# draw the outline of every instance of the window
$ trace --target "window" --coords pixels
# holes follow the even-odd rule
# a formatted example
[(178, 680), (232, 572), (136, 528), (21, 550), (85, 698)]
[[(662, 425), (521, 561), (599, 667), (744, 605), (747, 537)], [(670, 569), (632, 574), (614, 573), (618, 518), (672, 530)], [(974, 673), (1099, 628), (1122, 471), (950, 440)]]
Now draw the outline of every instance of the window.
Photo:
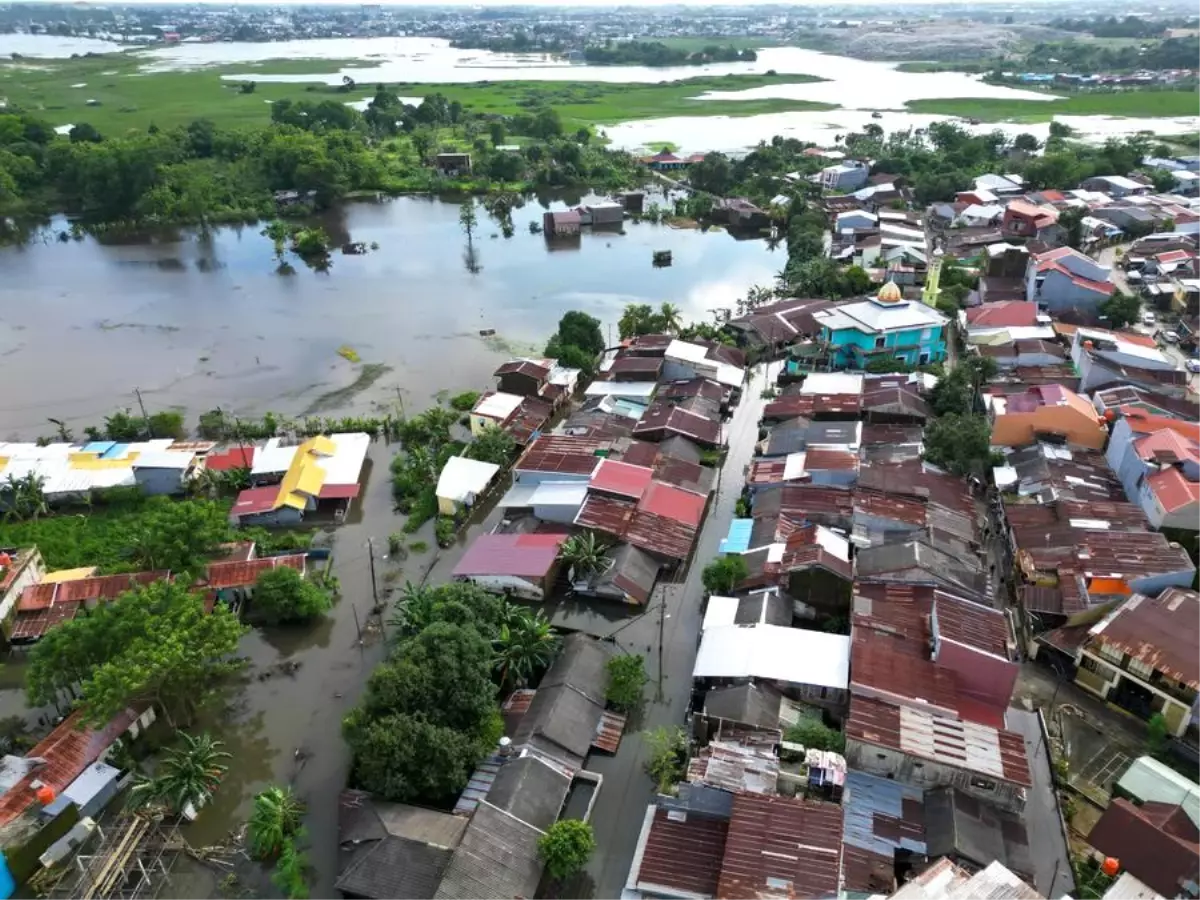
[(880, 336), (875, 339), (875, 349), (883, 348), (886, 343), (886, 336)]
[(1115, 680), (1115, 674), (1111, 668), (1088, 654), (1083, 654), (1081, 662), (1081, 667), (1089, 671), (1094, 673), (1106, 681), (1111, 681)]
[(887, 758), (886, 754), (882, 753), (877, 753), (876, 756), (878, 760), (886, 760)]
[(932, 338), (933, 330), (932, 328), (924, 328), (921, 333), (920, 340), (923, 342), (928, 342)]
[(1128, 671), (1132, 674), (1145, 681), (1149, 681), (1153, 673), (1153, 667), (1137, 659), (1130, 657), (1128, 664)]
[(994, 791), (997, 787), (997, 783), (989, 779), (978, 777), (972, 777), (970, 781), (970, 786), (978, 790), (989, 791)]

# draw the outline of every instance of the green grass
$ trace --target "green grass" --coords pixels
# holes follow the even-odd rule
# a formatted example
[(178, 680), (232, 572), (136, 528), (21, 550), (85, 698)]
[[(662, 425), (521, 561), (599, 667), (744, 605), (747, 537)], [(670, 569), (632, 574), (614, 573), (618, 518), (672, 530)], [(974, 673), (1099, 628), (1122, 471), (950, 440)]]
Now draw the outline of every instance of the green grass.
[(748, 49), (755, 50), (768, 47), (781, 46), (781, 42), (773, 38), (736, 36), (738, 37), (685, 37), (651, 38), (644, 39), (650, 42), (660, 43), (669, 47), (692, 52), (699, 51), (711, 46), (730, 47), (740, 50)]
[[(287, 98), (357, 100), (371, 96), (377, 83), (365, 75), (352, 91), (344, 93), (333, 86), (317, 83), (270, 83), (257, 81), (254, 93), (241, 94), (238, 81), (221, 80), (223, 75), (243, 76), (247, 82), (262, 74), (330, 73), (354, 60), (267, 60), (252, 67), (238, 65), (174, 72), (142, 73), (146, 54), (118, 53), (98, 57), (52, 62), (0, 62), (0, 94), (9, 104), (30, 110), (56, 125), (87, 122), (110, 135), (155, 124), (164, 128), (186, 124), (196, 118), (207, 118), (224, 127), (265, 125), (270, 119), (270, 101)], [(694, 98), (707, 91), (738, 91), (767, 85), (812, 83), (823, 79), (804, 75), (735, 75), (720, 77), (700, 77), (651, 85), (603, 84), (584, 82), (482, 82), (474, 84), (389, 84), (403, 97), (439, 92), (478, 111), (510, 115), (542, 105), (554, 105), (571, 128), (677, 115), (753, 115), (761, 113), (834, 108), (827, 104), (781, 99), (697, 102)], [(88, 99), (101, 101), (99, 106), (87, 106)], [(70, 87), (85, 82), (85, 88)]]
[(1188, 91), (1129, 91), (1117, 93), (1080, 93), (1051, 101), (963, 98), (935, 99), (909, 101), (905, 107), (912, 112), (974, 118), (988, 122), (1012, 121), (1019, 122), (1046, 122), (1056, 115), (1091, 116), (1099, 115), (1125, 117), (1170, 117), (1195, 116), (1200, 110), (1200, 94)]

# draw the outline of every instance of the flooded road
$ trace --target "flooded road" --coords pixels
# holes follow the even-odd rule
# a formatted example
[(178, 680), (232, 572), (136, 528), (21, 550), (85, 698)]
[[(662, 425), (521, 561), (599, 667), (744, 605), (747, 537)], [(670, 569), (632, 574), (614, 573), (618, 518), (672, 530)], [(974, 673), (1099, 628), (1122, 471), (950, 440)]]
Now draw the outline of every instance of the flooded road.
[[(772, 252), (763, 240), (740, 241), (723, 232), (702, 232), (626, 222), (624, 233), (586, 231), (572, 249), (552, 249), (527, 227), (540, 220), (545, 207), (534, 199), (512, 214), (516, 234), (508, 240), (480, 208), (474, 242), (482, 269), (473, 275), (464, 264), (458, 204), (424, 196), (350, 204), (321, 221), (334, 242), (376, 242), (379, 249), (360, 256), (335, 255), (329, 273), (315, 273), (293, 258), (295, 275), (277, 275), (272, 245), (255, 226), (216, 228), (205, 235), (183, 230), (123, 241), (56, 241), (52, 232), (25, 245), (0, 248), (0, 378), (23, 389), (0, 400), (0, 437), (34, 437), (47, 430), (46, 417), (65, 418), (78, 429), (135, 402), (132, 392), (138, 386), (152, 409), (179, 407), (193, 427), (199, 414), (217, 406), (237, 414), (366, 413), (402, 398), (409, 410), (426, 407), (438, 391), (479, 388), (511, 352), (539, 352), (563, 312), (579, 308), (613, 329), (625, 303), (676, 303), (686, 319), (709, 319), (711, 309), (729, 305), (751, 285), (770, 283), (787, 259), (784, 247)], [(363, 368), (337, 355), (342, 347), (353, 348), (363, 363), (390, 367), (376, 382), (363, 385)], [(650, 258), (657, 249), (672, 250), (674, 266), (656, 270)], [(480, 338), (482, 329), (495, 329), (495, 337)], [(562, 198), (547, 205), (563, 209)]]

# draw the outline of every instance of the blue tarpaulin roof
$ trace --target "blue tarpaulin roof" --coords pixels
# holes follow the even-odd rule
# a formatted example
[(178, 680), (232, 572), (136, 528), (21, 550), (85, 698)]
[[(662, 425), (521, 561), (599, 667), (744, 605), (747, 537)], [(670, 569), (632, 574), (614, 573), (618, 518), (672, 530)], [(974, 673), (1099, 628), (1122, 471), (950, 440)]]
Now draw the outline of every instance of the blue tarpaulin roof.
[(719, 547), (719, 553), (746, 553), (749, 549), (754, 519), (734, 518), (731, 523), (726, 537), (721, 540)]
[(130, 445), (126, 443), (115, 443), (100, 455), (102, 459), (115, 459), (123, 457)]
[(86, 444), (83, 448), (83, 452), (93, 454), (101, 455), (105, 453), (115, 446), (115, 442), (109, 441), (94, 441)]

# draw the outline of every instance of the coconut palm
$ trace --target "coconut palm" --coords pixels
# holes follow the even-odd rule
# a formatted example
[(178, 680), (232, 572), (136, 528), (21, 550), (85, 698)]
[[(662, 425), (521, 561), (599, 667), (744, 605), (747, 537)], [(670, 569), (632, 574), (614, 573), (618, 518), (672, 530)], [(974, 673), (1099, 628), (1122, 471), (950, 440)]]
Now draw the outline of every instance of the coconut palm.
[(290, 787), (272, 786), (255, 796), (253, 813), (248, 823), (247, 835), (251, 852), (256, 858), (272, 858), (278, 856), (286, 843), (299, 830), (305, 806), (295, 795)]
[(549, 664), (557, 648), (558, 640), (549, 622), (539, 610), (536, 614), (529, 612), (501, 625), (495, 644), (496, 655), (495, 666), (500, 671), (502, 687), (511, 680), (515, 683), (525, 682), (537, 669)]
[(671, 333), (678, 332), (682, 325), (681, 311), (679, 307), (668, 302), (664, 302), (660, 305), (658, 316), (663, 331)]
[(181, 731), (177, 734), (182, 740), (182, 746), (167, 751), (154, 778), (142, 778), (132, 787), (130, 799), (136, 805), (157, 805), (165, 807), (178, 816), (197, 810), (209, 801), (227, 770), (226, 760), (233, 757), (223, 749), (223, 744), (205, 733), (195, 737)]
[(37, 475), (31, 473), (21, 477), (8, 476), (0, 492), (5, 509), (4, 516), (6, 520), (34, 520), (48, 512), (48, 506), (44, 491), (44, 479)]
[(559, 547), (559, 559), (571, 567), (576, 577), (584, 578), (602, 570), (605, 562), (605, 547), (594, 531), (587, 531), (571, 536)]
[(397, 637), (408, 636), (419, 632), (432, 622), (436, 606), (434, 594), (430, 589), (406, 581), (402, 594), (394, 603), (395, 612), (388, 624), (396, 629)]

